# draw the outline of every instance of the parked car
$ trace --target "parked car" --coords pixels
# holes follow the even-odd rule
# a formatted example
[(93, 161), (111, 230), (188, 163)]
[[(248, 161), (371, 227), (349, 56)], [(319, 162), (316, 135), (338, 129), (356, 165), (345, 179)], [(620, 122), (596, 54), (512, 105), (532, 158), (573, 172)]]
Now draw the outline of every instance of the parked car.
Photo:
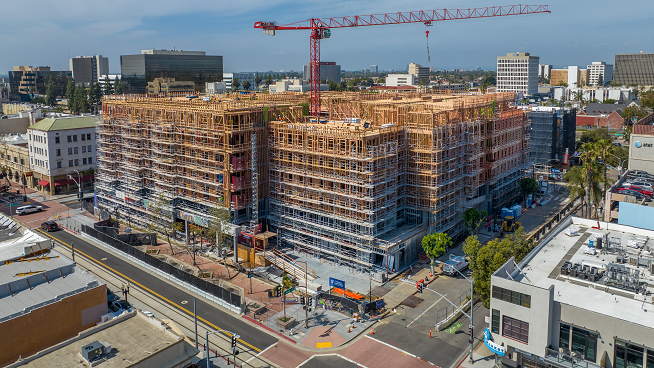
[(53, 221), (47, 221), (41, 224), (41, 229), (47, 232), (57, 231), (59, 228), (59, 227), (57, 223)]
[(641, 186), (646, 188), (651, 191), (653, 187), (651, 183), (647, 181), (643, 181), (638, 179), (633, 179), (635, 180), (627, 180), (623, 182), (622, 187), (628, 188), (632, 185)]
[(635, 191), (647, 196), (650, 197), (654, 194), (654, 192), (650, 190), (646, 190), (645, 188), (639, 186), (633, 185), (628, 186), (630, 187), (617, 188), (618, 192), (621, 192), (627, 190)]
[(643, 176), (648, 176), (646, 177), (654, 176), (645, 171), (639, 170), (633, 170), (629, 172), (630, 175)]
[(651, 199), (650, 197), (636, 191), (630, 190), (624, 190), (619, 192), (620, 194), (632, 196), (639, 200), (644, 199), (647, 201), (650, 201)]
[(457, 271), (463, 271), (468, 267), (469, 263), (464, 257), (460, 256), (456, 256), (450, 255), (450, 259), (444, 262), (443, 263), (443, 273), (454, 277), (457, 273)]
[(21, 215), (37, 212), (41, 212), (44, 208), (41, 206), (25, 205), (27, 206), (22, 206), (17, 208), (16, 210), (16, 214)]
[(115, 312), (119, 312), (119, 313), (126, 310), (129, 311), (132, 307), (127, 301), (121, 300), (115, 300), (107, 303), (110, 311)]

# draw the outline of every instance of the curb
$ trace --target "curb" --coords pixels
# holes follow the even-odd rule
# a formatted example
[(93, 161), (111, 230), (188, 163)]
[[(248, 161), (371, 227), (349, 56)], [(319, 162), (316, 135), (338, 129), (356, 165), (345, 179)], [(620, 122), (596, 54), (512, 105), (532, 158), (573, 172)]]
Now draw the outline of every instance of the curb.
[(242, 315), (243, 318), (256, 325), (276, 334), (281, 337), (282, 337), (291, 342), (297, 345), (297, 341), (294, 340), (282, 334), (281, 334), (273, 329), (257, 321), (252, 318), (245, 315)]

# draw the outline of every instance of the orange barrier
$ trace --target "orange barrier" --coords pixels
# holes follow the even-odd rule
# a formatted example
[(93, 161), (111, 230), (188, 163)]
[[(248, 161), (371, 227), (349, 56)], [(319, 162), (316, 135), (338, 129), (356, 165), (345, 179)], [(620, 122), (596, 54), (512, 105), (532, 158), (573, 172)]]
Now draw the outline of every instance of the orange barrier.
[(354, 299), (359, 300), (363, 299), (363, 296), (357, 294), (338, 288), (333, 288), (332, 291), (339, 294), (343, 294), (343, 295)]

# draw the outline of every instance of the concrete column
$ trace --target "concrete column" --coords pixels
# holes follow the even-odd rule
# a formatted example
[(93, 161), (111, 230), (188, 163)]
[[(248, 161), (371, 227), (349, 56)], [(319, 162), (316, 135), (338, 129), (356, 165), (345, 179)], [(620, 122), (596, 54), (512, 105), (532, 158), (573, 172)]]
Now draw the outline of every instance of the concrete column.
[(238, 227), (235, 227), (233, 243), (234, 249), (234, 260), (235, 264), (238, 264), (238, 237), (241, 231), (241, 227), (240, 226), (236, 226)]
[(185, 228), (186, 244), (188, 245), (190, 244), (189, 239), (189, 225), (187, 220), (184, 220)]
[(394, 269), (397, 271), (395, 272), (399, 272), (400, 261), (399, 256), (400, 258), (400, 252), (398, 251), (393, 254), (394, 258)]

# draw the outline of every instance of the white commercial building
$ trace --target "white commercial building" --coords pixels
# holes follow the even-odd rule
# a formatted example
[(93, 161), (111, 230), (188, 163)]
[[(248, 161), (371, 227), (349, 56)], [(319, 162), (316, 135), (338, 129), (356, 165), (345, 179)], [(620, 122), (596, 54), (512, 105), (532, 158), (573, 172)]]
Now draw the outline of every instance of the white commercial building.
[(532, 95), (538, 93), (538, 79), (539, 57), (532, 56), (528, 53), (507, 53), (506, 56), (497, 57), (497, 73), (496, 78), (497, 88), (497, 92), (515, 92), (524, 95)]
[(418, 82), (424, 79), (429, 80), (429, 74), (430, 72), (429, 67), (422, 67), (420, 64), (412, 63), (409, 66), (408, 70), (408, 74), (412, 74), (416, 76)]
[[(47, 118), (42, 120), (28, 128), (30, 164), (34, 177), (40, 190), (53, 194), (76, 190), (78, 181), (83, 181), (82, 188), (92, 186), (92, 175), (84, 172), (90, 169), (96, 169), (96, 121), (101, 118), (94, 116), (81, 116), (83, 117)], [(69, 179), (68, 175), (72, 175), (74, 179)]]
[(635, 92), (637, 88), (633, 87), (622, 88), (620, 87), (591, 87), (581, 88), (559, 87), (553, 87), (553, 98), (559, 100), (563, 97), (567, 100), (573, 100), (577, 97), (576, 93), (581, 92), (585, 102), (590, 102), (596, 99), (600, 104), (609, 99), (621, 103), (626, 103), (624, 102), (635, 100), (636, 98)]
[(225, 93), (227, 89), (227, 85), (226, 82), (207, 82), (205, 86), (205, 93), (208, 94), (216, 94)]
[(256, 86), (254, 81), (255, 77), (255, 73), (223, 73), (223, 80), (226, 84), (226, 89), (233, 90), (232, 86), (233, 78), (237, 78), (240, 84), (238, 89), (245, 90), (243, 86), (243, 81), (248, 81), (250, 84), (249, 90), (255, 90), (257, 86)]
[[(484, 333), (484, 344), (500, 358), (502, 367), (547, 368), (641, 368), (654, 366), (654, 308), (652, 299), (654, 270), (654, 261), (650, 252), (654, 238), (654, 231), (636, 227), (580, 218), (571, 215), (538, 242), (535, 248), (517, 263), (511, 258), (492, 274), (491, 279), (489, 324)], [(627, 203), (631, 206), (620, 206), (620, 211), (635, 211), (636, 204)]]
[(418, 80), (417, 75), (413, 74), (389, 74), (386, 78), (385, 85), (390, 87), (407, 86), (414, 86), (418, 84)]
[(98, 81), (102, 89), (105, 85), (108, 79), (110, 85), (112, 86), (112, 90), (114, 88), (116, 80), (120, 79), (120, 75), (110, 74), (106, 74), (104, 75), (100, 75)]
[(600, 75), (602, 78), (602, 85), (606, 85), (613, 80), (613, 65), (607, 64), (604, 62), (592, 62), (592, 65), (587, 65), (587, 69), (589, 74), (589, 79), (588, 81), (589, 85), (597, 86)]
[[(284, 79), (277, 82), (269, 87), (269, 92), (273, 92), (277, 93), (284, 92), (306, 92), (311, 91), (311, 86), (307, 80), (295, 79)], [(329, 84), (320, 84), (320, 91), (329, 91)]]
[(376, 65), (371, 65), (370, 68), (370, 72), (373, 73), (378, 73), (378, 66)]

